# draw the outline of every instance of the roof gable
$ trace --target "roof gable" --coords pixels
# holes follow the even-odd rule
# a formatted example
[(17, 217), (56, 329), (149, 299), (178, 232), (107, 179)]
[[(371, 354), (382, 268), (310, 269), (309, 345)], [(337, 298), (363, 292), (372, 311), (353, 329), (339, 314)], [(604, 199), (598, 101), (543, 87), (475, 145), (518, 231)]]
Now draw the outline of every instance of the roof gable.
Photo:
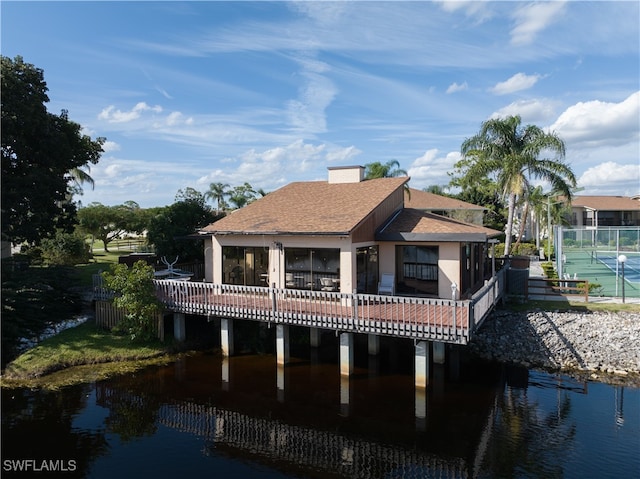
[(409, 177), (394, 177), (368, 180), (356, 183), (330, 183), (326, 181), (300, 182), (291, 183), (240, 209), (236, 210), (220, 220), (204, 228), (201, 233), (226, 234), (305, 234), (328, 235), (348, 235), (381, 204), (408, 181)]
[(410, 188), (410, 195), (405, 191), (404, 203), (406, 208), (412, 208), (424, 210), (479, 210), (483, 211), (486, 208), (456, 199), (416, 189)]
[(376, 239), (383, 241), (436, 241), (440, 242), (479, 241), (484, 241), (488, 238), (500, 235), (502, 232), (493, 229), (452, 219), (417, 209), (405, 208), (394, 217), (382, 228), (377, 232)]

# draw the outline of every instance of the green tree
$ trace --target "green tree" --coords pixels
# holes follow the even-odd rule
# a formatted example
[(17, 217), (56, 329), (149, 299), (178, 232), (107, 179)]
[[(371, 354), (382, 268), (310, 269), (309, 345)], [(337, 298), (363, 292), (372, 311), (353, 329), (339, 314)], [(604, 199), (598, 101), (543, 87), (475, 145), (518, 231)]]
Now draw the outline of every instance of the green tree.
[[(497, 185), (494, 181), (488, 178), (481, 178), (473, 179), (461, 177), (462, 178), (452, 178), (450, 182), (450, 186), (456, 188), (460, 188), (460, 192), (454, 195), (455, 198), (473, 204), (484, 207), (485, 209), (483, 225), (499, 231), (504, 231), (504, 227), (506, 223), (506, 209)], [(450, 172), (450, 176), (454, 175)]]
[(383, 164), (379, 162), (373, 162), (365, 165), (365, 179), (385, 178), (390, 177), (407, 176), (407, 172), (403, 169), (400, 168), (400, 164), (396, 159), (386, 162), (388, 163)]
[(461, 174), (469, 181), (493, 175), (498, 186), (507, 199), (508, 209), (505, 244), (505, 255), (509, 255), (513, 233), (513, 221), (517, 199), (528, 191), (531, 179), (539, 179), (549, 182), (554, 190), (561, 192), (570, 202), (571, 196), (571, 188), (576, 186), (576, 178), (570, 167), (564, 163), (565, 147), (563, 140), (554, 133), (546, 133), (540, 128), (534, 125), (521, 126), (521, 119), (518, 115), (504, 118), (491, 119), (482, 123), (480, 132), (464, 141), (461, 147), (463, 158), (455, 165), (457, 174)]
[(123, 332), (129, 335), (132, 340), (149, 341), (155, 339), (155, 321), (158, 313), (162, 310), (163, 306), (156, 296), (153, 282), (154, 276), (154, 268), (143, 261), (138, 261), (130, 268), (123, 264), (113, 264), (110, 270), (102, 273), (106, 288), (113, 291), (115, 295), (113, 301), (116, 306), (126, 311), (125, 319), (118, 324), (114, 332)]
[(1, 121), (2, 177), (1, 204), (2, 240), (18, 243), (38, 244), (42, 238), (53, 235), (59, 228), (71, 232), (75, 220), (76, 206), (72, 203), (73, 185), (73, 172), (88, 165), (97, 163), (103, 151), (104, 138), (93, 139), (81, 133), (81, 126), (69, 120), (67, 112), (63, 110), (59, 116), (48, 112), (45, 105), (49, 100), (42, 70), (24, 61), (19, 55), (13, 60), (1, 55)]
[(75, 233), (58, 232), (54, 237), (46, 238), (41, 242), (42, 258), (47, 265), (72, 266), (78, 264), (83, 264), (88, 263), (91, 257), (89, 247), (82, 236)]
[(203, 199), (191, 198), (183, 201), (179, 201), (161, 210), (149, 220), (147, 238), (148, 242), (154, 246), (157, 255), (172, 258), (178, 256), (181, 261), (188, 261), (201, 260), (203, 256), (203, 245), (201, 241), (190, 236), (205, 226), (213, 222), (218, 218), (205, 203)]
[(218, 182), (216, 183), (210, 183), (209, 189), (205, 194), (205, 198), (214, 201), (216, 205), (216, 212), (224, 211), (227, 207), (228, 209), (228, 205), (224, 199), (229, 195), (230, 191), (229, 192), (230, 185), (222, 182)]
[(256, 196), (256, 192), (251, 185), (247, 181), (243, 185), (237, 186), (233, 188), (229, 195), (229, 201), (238, 209), (243, 207), (255, 200)]
[(2, 305), (1, 322), (1, 347), (2, 367), (17, 356), (25, 345), (22, 341), (31, 341), (38, 343), (44, 332), (58, 323), (68, 320), (81, 311), (82, 299), (77, 291), (71, 288), (79, 283), (71, 268), (53, 266), (47, 267), (22, 267), (16, 264), (11, 268), (14, 259), (3, 260), (2, 271), (2, 288), (0, 296)]
[(135, 209), (130, 205), (106, 206), (98, 202), (94, 202), (87, 206), (78, 210), (79, 230), (103, 242), (105, 252), (108, 252), (108, 246), (110, 242), (121, 237), (132, 228), (143, 227), (135, 223)]

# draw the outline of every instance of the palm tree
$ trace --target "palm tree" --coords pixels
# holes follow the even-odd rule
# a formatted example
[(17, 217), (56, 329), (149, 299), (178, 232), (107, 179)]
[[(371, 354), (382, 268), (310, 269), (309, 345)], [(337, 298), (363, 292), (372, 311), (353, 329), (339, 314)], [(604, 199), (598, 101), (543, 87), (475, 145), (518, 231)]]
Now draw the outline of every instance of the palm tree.
[(216, 209), (218, 213), (228, 207), (224, 199), (230, 192), (228, 189), (231, 185), (220, 182), (216, 183), (210, 183), (208, 191), (204, 195), (206, 199), (210, 199), (216, 202)]
[(95, 186), (95, 180), (88, 174), (90, 169), (88, 165), (83, 166), (89, 171), (85, 171), (80, 167), (76, 167), (70, 170), (68, 173), (72, 182), (71, 191), (76, 194), (82, 194), (82, 184), (85, 183), (89, 184), (93, 190)]
[[(369, 180), (370, 179), (385, 178), (403, 176), (409, 176), (406, 170), (400, 168), (400, 163), (395, 159), (383, 164), (376, 162), (365, 164), (365, 179)], [(411, 193), (408, 184), (405, 182), (404, 189), (410, 199)]]
[(509, 255), (512, 238), (514, 213), (517, 199), (528, 191), (531, 179), (540, 179), (551, 184), (552, 190), (560, 192), (570, 203), (572, 195), (571, 188), (576, 186), (576, 178), (570, 167), (564, 163), (565, 145), (562, 139), (554, 133), (546, 133), (540, 128), (534, 125), (521, 126), (521, 117), (516, 115), (503, 118), (490, 119), (482, 123), (480, 131), (474, 136), (464, 141), (461, 148), (464, 163), (468, 169), (465, 174), (468, 178), (477, 178), (495, 175), (497, 184), (508, 201), (508, 210), (505, 245), (505, 255)]
[(370, 163), (365, 165), (365, 179), (385, 178), (389, 177), (406, 176), (408, 175), (406, 171), (400, 168), (400, 163), (396, 160), (391, 160), (384, 164), (377, 162)]
[(243, 185), (234, 187), (232, 191), (230, 192), (229, 197), (230, 202), (234, 204), (237, 209), (241, 208), (252, 202), (255, 198), (256, 193), (252, 186), (246, 181)]

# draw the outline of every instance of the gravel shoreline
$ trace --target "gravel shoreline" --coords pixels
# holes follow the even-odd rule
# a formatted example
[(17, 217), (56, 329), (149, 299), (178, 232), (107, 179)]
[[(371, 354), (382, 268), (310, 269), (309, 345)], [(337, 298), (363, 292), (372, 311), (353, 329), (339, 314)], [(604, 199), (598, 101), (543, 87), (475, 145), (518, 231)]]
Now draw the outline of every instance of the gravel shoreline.
[(469, 345), (471, 353), (483, 358), (551, 371), (559, 371), (585, 379), (590, 379), (608, 383), (625, 384), (640, 388), (640, 312), (572, 311), (546, 311), (538, 310), (527, 312), (496, 310), (479, 329)]

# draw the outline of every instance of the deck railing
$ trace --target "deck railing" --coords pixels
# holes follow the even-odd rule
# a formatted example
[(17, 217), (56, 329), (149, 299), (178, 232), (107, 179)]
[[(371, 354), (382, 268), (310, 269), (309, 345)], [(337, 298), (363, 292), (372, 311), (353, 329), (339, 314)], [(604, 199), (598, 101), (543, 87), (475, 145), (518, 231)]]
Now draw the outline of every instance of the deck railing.
[[(213, 317), (236, 318), (344, 331), (462, 344), (468, 343), (475, 329), (480, 325), (503, 294), (505, 285), (505, 273), (503, 269), (468, 300), (453, 300), (430, 298), (316, 291), (170, 280), (154, 280), (158, 297), (169, 311)], [(104, 289), (99, 278), (94, 278), (94, 299), (104, 300), (109, 298), (110, 292)]]

